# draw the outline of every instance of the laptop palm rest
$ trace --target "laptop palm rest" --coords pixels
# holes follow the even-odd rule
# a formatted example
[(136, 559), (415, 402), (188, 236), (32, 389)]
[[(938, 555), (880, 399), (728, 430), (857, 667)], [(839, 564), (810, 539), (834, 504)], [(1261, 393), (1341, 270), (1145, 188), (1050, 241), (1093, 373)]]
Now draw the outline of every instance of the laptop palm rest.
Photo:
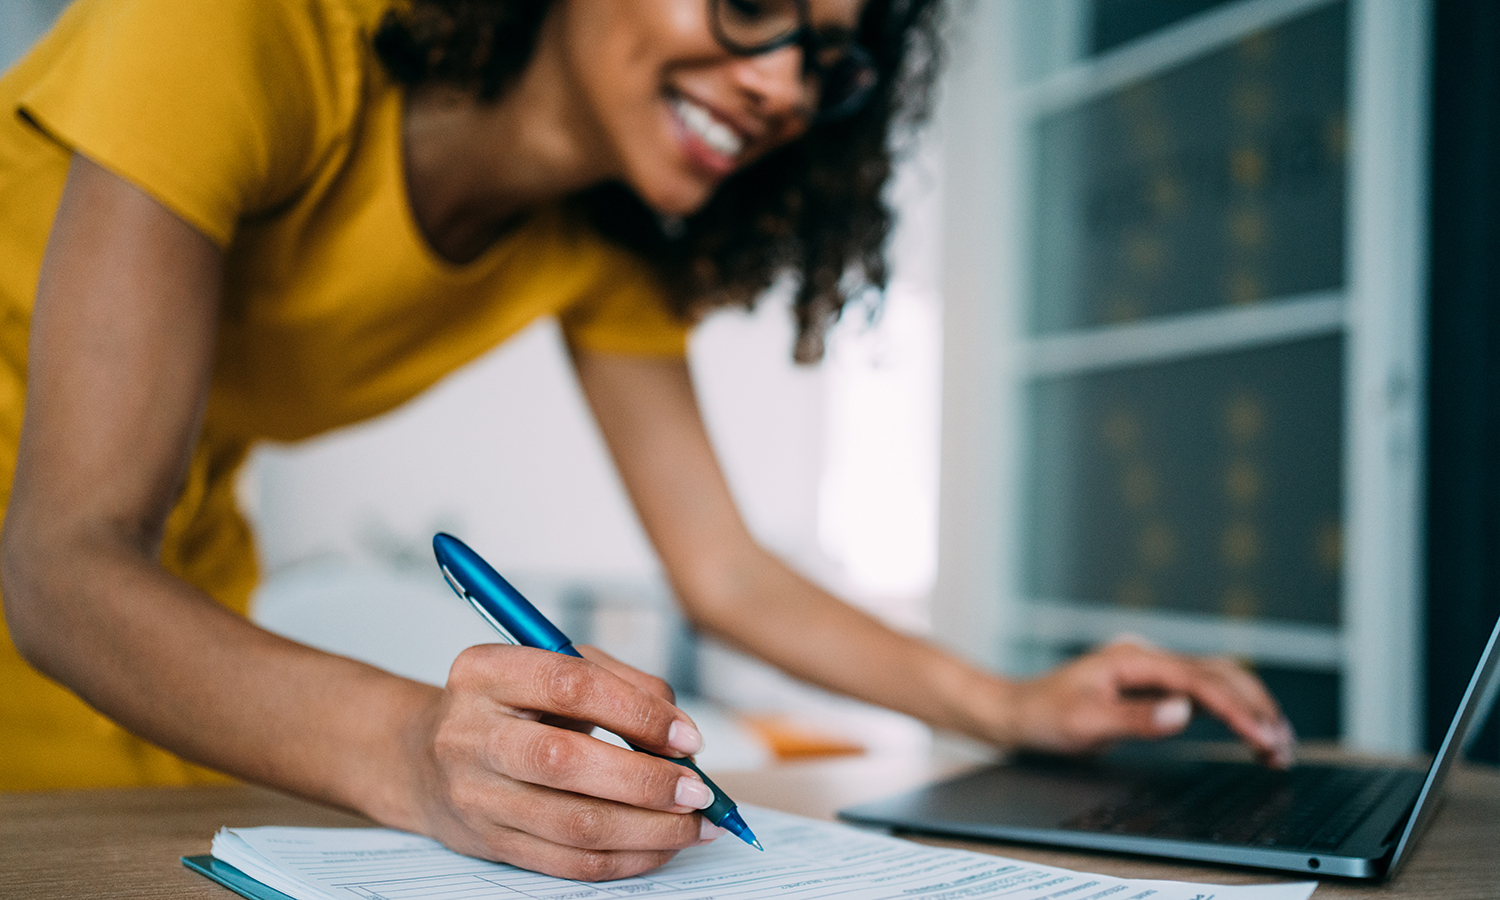
[(931, 821), (934, 816), (980, 829), (999, 822), (1011, 828), (1055, 829), (1096, 807), (1123, 801), (1132, 791), (1132, 779), (1124, 772), (1114, 767), (1030, 759), (1027, 764), (986, 770), (984, 777), (965, 778), (933, 785), (919, 793), (896, 799), (908, 801), (911, 822)]

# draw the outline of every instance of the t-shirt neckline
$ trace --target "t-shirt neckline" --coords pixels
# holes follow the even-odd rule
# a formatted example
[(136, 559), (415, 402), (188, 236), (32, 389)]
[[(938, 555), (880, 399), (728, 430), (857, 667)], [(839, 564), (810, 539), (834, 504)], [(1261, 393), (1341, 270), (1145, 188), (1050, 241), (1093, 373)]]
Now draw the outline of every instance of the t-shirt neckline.
[(516, 238), (538, 216), (536, 211), (522, 213), (477, 256), (467, 261), (457, 262), (446, 257), (433, 246), (417, 220), (411, 199), (404, 139), (404, 119), (409, 93), (399, 87), (392, 90), (393, 97), (389, 103), (383, 104), (379, 114), (386, 118), (382, 123), (385, 133), (382, 147), (386, 172), (394, 179), (403, 233), (407, 241), (431, 270), (449, 278), (468, 280), (486, 277), (502, 257), (507, 256)]

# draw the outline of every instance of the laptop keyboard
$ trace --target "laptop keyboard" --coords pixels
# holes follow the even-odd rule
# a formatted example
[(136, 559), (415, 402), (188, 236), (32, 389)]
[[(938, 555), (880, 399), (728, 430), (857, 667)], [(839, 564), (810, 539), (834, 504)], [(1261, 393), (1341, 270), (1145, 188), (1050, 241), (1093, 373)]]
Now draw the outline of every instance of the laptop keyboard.
[(1154, 781), (1151, 786), (1138, 789), (1119, 803), (1100, 806), (1063, 825), (1078, 830), (1241, 845), (1329, 851), (1340, 845), (1376, 806), (1399, 775), (1399, 771), (1303, 767), (1284, 772), (1237, 765), (1210, 765), (1192, 778)]

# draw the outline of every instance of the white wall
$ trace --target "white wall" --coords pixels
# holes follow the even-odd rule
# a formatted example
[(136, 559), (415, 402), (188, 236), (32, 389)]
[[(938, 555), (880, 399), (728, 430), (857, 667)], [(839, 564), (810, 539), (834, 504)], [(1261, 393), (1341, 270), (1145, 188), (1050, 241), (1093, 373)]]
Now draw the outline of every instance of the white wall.
[(487, 552), (501, 569), (575, 574), (581, 577), (649, 578), (657, 569), (572, 379), (554, 323), (545, 321), (450, 378), (414, 402), (382, 418), (296, 445), (267, 447), (254, 460), (254, 503), (265, 570), (270, 577), (315, 562), (372, 556), (389, 560), (407, 551), (425, 557), (432, 530), (446, 527)]

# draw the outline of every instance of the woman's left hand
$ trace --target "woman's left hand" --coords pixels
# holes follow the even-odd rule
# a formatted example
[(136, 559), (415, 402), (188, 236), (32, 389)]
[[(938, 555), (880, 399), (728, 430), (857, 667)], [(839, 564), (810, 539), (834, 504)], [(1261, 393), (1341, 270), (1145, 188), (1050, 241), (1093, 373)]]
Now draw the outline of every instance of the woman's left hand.
[(1096, 751), (1125, 738), (1162, 738), (1182, 732), (1196, 706), (1220, 719), (1268, 765), (1283, 769), (1291, 764), (1294, 736), (1278, 705), (1259, 679), (1231, 659), (1194, 657), (1171, 653), (1127, 639), (1117, 641), (1034, 679), (1010, 684), (1008, 711), (1011, 724), (1005, 743), (1048, 752), (1079, 753)]

